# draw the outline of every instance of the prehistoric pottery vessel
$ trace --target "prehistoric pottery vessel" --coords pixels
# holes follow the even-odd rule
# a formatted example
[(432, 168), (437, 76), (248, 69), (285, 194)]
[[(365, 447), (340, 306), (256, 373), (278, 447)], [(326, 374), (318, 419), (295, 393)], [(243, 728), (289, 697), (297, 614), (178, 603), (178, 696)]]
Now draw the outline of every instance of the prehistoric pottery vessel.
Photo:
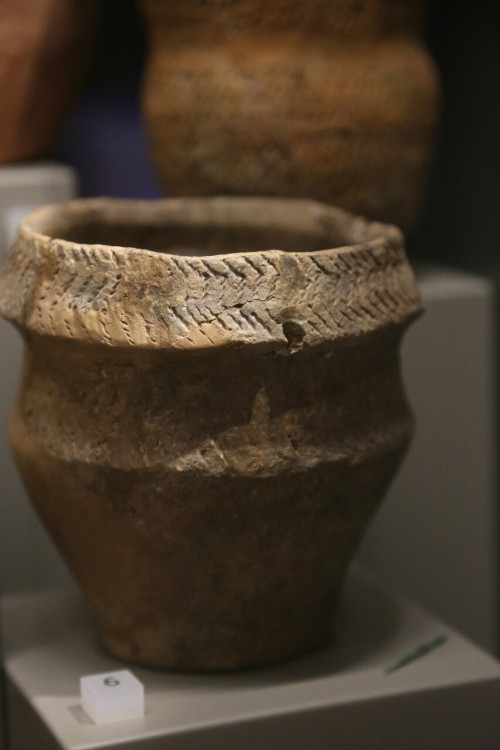
[(102, 642), (114, 654), (130, 662), (182, 670), (224, 670), (276, 661), (308, 650), (329, 639), (338, 587), (359, 539), (401, 461), (413, 428), (400, 377), (398, 346), (404, 329), (422, 308), (398, 229), (357, 219), (337, 209), (307, 201), (215, 198), (164, 200), (150, 203), (103, 200), (78, 201), (37, 211), (24, 221), (0, 279), (0, 313), (19, 327), (26, 342), (26, 365), (11, 432), (16, 459), (31, 499), (77, 577), (95, 613)]
[(97, 0), (87, 0), (83, 3), (72, 0), (2, 0), (0, 18), (0, 98), (2, 115), (0, 119), (0, 163), (14, 162), (44, 156), (49, 152), (63, 124), (64, 119), (86, 67), (90, 51), (90, 42), (97, 18)]
[(420, 41), (424, 3), (418, 0), (214, 0), (140, 0), (152, 43), (146, 73), (143, 102), (153, 161), (168, 193), (179, 195), (239, 194), (272, 195), (312, 198), (337, 205), (366, 216), (408, 227), (418, 210), (426, 176), (438, 106), (438, 83), (434, 65)]

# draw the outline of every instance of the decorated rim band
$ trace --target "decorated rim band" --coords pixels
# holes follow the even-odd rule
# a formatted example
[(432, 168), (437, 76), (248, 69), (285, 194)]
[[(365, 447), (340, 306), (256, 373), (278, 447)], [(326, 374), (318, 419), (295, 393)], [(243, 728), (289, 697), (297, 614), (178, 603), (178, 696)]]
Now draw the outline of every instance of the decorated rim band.
[[(300, 331), (300, 347), (351, 338), (391, 325), (404, 326), (423, 309), (420, 296), (404, 250), (402, 234), (394, 227), (361, 219), (335, 208), (309, 201), (266, 198), (180, 198), (146, 202), (105, 199), (80, 200), (39, 209), (24, 219), (0, 277), (0, 313), (23, 329), (39, 335), (122, 348), (201, 350), (249, 344), (290, 351), (290, 332)], [(103, 234), (122, 237), (149, 236), (157, 244), (172, 237), (172, 243), (155, 250), (96, 242)], [(231, 248), (231, 238), (249, 235), (245, 250), (212, 254), (214, 240), (220, 238)], [(182, 255), (183, 233), (202, 251), (207, 243), (208, 254)], [(283, 233), (279, 248), (260, 249), (266, 237)]]

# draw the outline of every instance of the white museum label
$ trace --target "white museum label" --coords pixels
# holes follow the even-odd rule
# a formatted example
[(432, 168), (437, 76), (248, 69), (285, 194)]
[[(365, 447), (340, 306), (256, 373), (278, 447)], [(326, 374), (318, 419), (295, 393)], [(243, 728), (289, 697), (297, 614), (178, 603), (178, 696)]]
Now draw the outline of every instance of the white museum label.
[(100, 724), (144, 717), (144, 688), (141, 682), (128, 670), (115, 671), (85, 676), (80, 678), (80, 687), (82, 707), (85, 712), (95, 724)]

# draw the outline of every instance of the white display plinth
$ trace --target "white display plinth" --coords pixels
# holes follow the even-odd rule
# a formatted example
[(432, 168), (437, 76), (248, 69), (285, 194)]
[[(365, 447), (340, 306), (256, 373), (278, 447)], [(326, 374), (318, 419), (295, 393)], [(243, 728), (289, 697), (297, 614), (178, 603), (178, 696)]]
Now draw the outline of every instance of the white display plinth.
[[(50, 578), (56, 582), (67, 578), (57, 557), (40, 532), (37, 523), (27, 505), (22, 487), (9, 454), (7, 432), (8, 417), (18, 385), (22, 353), (22, 341), (17, 331), (3, 320), (0, 320), (0, 556), (0, 578), (3, 590), (15, 590), (19, 587), (36, 584)], [(0, 165), (0, 267), (4, 262), (19, 223), (27, 213), (43, 204), (65, 201), (75, 197), (77, 181), (75, 170), (59, 163), (41, 161), (15, 165)], [(0, 748), (2, 744), (4, 717), (0, 715)], [(3, 704), (2, 685), (0, 681), (0, 714)], [(34, 553), (34, 559), (29, 559), (28, 550)], [(1, 618), (1, 602), (0, 598), (0, 622)]]
[[(28, 502), (9, 450), (8, 431), (8, 421), (20, 380), (23, 343), (18, 331), (4, 320), (0, 319), (0, 556), (0, 574), (3, 592), (17, 591), (22, 588), (57, 585), (69, 579), (60, 558), (48, 540)], [(70, 167), (52, 162), (33, 162), (20, 165), (0, 166), (0, 267), (4, 263), (18, 223), (27, 212), (44, 204), (66, 201), (75, 197), (77, 188), (76, 172)]]
[(406, 332), (402, 349), (403, 375), (410, 403), (416, 415), (416, 432), (408, 454), (396, 479), (362, 542), (358, 559), (394, 589), (401, 591), (441, 617), (489, 651), (500, 653), (499, 529), (496, 421), (497, 399), (495, 376), (495, 331), (496, 309), (493, 283), (485, 278), (449, 269), (429, 268), (419, 270), (418, 278), (426, 309), (424, 315)]
[[(6, 669), (9, 677), (58, 740), (53, 747), (75, 750), (122, 747), (137, 750), (314, 750), (438, 750), (497, 750), (500, 745), (500, 664), (418, 607), (383, 591), (360, 573), (349, 577), (340, 603), (335, 643), (309, 656), (275, 667), (221, 675), (185, 675), (131, 668), (145, 688), (146, 717), (96, 727), (82, 712), (78, 682), (82, 675), (124, 669), (124, 665), (100, 651), (82, 599), (72, 591), (11, 595), (6, 602)], [(445, 635), (445, 643), (396, 671), (390, 671), (401, 659)], [(11, 717), (12, 750), (25, 750), (26, 746), (16, 745), (15, 716)], [(37, 746), (35, 736), (30, 746)]]
[(0, 167), (0, 257), (5, 254), (16, 233), (18, 225), (27, 213), (44, 204), (55, 203), (71, 199), (76, 195), (76, 172), (70, 167), (56, 163), (40, 161), (16, 165), (5, 165)]

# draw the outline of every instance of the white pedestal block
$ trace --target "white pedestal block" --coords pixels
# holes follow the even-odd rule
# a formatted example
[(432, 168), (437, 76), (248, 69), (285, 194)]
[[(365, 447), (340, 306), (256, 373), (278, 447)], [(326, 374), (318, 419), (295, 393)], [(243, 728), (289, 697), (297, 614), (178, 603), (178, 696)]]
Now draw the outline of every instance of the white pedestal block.
[(64, 201), (73, 198), (76, 193), (76, 175), (73, 169), (56, 163), (46, 162), (35, 162), (20, 165), (0, 167), (0, 258), (4, 257), (10, 244), (13, 239), (19, 223), (24, 216), (32, 210), (42, 205)]
[(408, 456), (362, 545), (359, 559), (392, 587), (412, 597), (488, 650), (498, 652), (500, 629), (498, 562), (500, 558), (497, 501), (497, 443), (494, 429), (496, 409), (495, 354), (495, 304), (493, 284), (486, 279), (454, 271), (432, 268), (418, 273), (426, 310), (425, 315), (407, 332), (403, 345), (403, 368), (409, 399), (416, 416), (416, 434)]
[[(28, 503), (10, 454), (8, 443), (8, 426), (9, 414), (17, 391), (21, 367), (22, 351), (22, 340), (12, 326), (0, 318), (0, 576), (1, 592), (38, 585), (51, 579), (54, 583), (68, 581), (68, 576), (52, 546), (48, 543)], [(75, 197), (77, 181), (74, 169), (58, 164), (49, 162), (34, 162), (15, 166), (0, 166), (0, 266), (2, 266), (20, 221), (30, 211), (44, 204), (69, 200)], [(0, 719), (0, 750), (2, 750), (3, 720), (3, 715)], [(0, 711), (4, 704), (1, 693), (3, 688), (0, 682)], [(0, 600), (0, 626), (2, 617)]]
[[(16, 330), (4, 320), (0, 319), (0, 567), (0, 577), (3, 591), (12, 591), (42, 585), (53, 585), (68, 580), (68, 575), (59, 557), (54, 551), (29, 504), (11, 456), (8, 443), (8, 421), (19, 383), (23, 347), (21, 338)], [(17, 222), (30, 210), (44, 204), (64, 201), (74, 198), (76, 193), (76, 178), (74, 169), (47, 161), (23, 165), (0, 167), (0, 266), (4, 261), (10, 244), (17, 228)]]
[(360, 573), (348, 579), (340, 605), (334, 644), (309, 656), (270, 668), (220, 675), (183, 675), (132, 668), (145, 688), (146, 710), (145, 717), (95, 726), (82, 710), (78, 681), (83, 674), (114, 672), (124, 667), (100, 650), (80, 597), (59, 592), (15, 595), (7, 599), (6, 670), (14, 685), (52, 734), (52, 744), (36, 744), (43, 734), (34, 727), (32, 736), (27, 735), (26, 717), (22, 727), (16, 726), (16, 705), (11, 706), (11, 750), (24, 750), (28, 747), (61, 748), (68, 750), (123, 747), (133, 750), (220, 750), (227, 747), (242, 750), (412, 750), (497, 750), (500, 745), (500, 664), (438, 620), (404, 600), (385, 592)]

